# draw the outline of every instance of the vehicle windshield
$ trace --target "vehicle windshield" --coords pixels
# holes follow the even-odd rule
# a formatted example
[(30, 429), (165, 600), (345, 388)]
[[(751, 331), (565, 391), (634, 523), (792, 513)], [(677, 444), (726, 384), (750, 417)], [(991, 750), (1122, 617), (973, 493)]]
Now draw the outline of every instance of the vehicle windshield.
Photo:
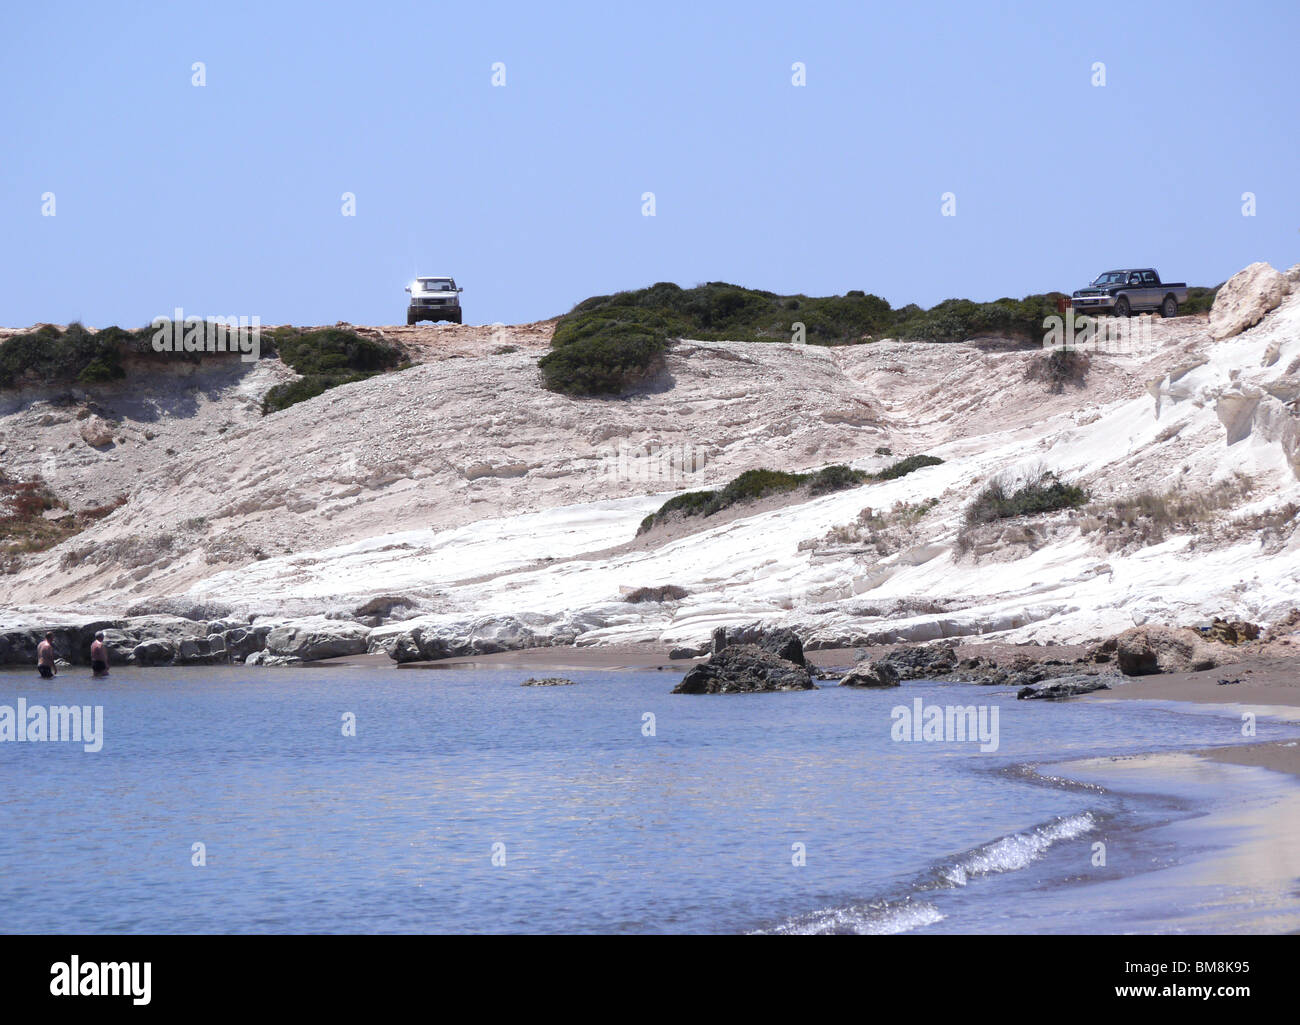
[(1092, 283), (1092, 285), (1104, 285), (1116, 283), (1124, 283), (1127, 277), (1124, 271), (1110, 271), (1099, 275)]
[(430, 292), (435, 291), (449, 291), (454, 290), (454, 282), (452, 279), (438, 278), (427, 278), (425, 279), (419, 279), (417, 283), (420, 291)]

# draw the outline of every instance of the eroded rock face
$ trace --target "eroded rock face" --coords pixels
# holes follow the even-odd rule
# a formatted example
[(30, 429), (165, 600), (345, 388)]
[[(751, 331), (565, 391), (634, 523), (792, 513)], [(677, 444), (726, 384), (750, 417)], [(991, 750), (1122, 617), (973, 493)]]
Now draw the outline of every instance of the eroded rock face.
[(1278, 306), (1290, 291), (1291, 283), (1288, 277), (1264, 262), (1255, 262), (1231, 277), (1218, 292), (1209, 315), (1210, 335), (1217, 341), (1233, 336), (1257, 323), (1268, 313)]
[(867, 688), (887, 688), (899, 686), (899, 676), (892, 666), (885, 662), (863, 662), (854, 667), (852, 671), (840, 680), (839, 686)]
[(1212, 668), (1236, 658), (1221, 647), (1209, 645), (1195, 630), (1154, 626), (1143, 626), (1124, 631), (1117, 639), (1116, 660), (1122, 673), (1129, 676), (1177, 672), (1194, 672)]
[(572, 645), (579, 634), (603, 625), (605, 619), (598, 613), (566, 613), (553, 616), (525, 612), (515, 615), (470, 617), (450, 615), (425, 616), (376, 628), (369, 633), (368, 647), (371, 652), (383, 652), (399, 663), (496, 653), (527, 648)]
[(815, 689), (808, 669), (752, 644), (728, 645), (705, 662), (690, 669), (672, 694), (713, 694), (748, 693)]

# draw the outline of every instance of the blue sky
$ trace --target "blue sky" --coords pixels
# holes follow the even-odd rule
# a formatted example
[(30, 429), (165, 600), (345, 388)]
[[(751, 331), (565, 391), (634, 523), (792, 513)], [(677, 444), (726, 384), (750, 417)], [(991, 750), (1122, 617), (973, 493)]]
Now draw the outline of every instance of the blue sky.
[[(0, 24), (0, 325), (45, 321), (138, 326), (181, 305), (187, 313), (261, 316), (263, 323), (401, 323), (407, 282), (416, 273), (452, 273), (463, 287), (467, 323), (520, 322), (558, 314), (587, 296), (669, 279), (687, 286), (712, 279), (818, 296), (863, 288), (899, 305), (1075, 288), (1109, 266), (1155, 265), (1166, 277), (1211, 285), (1258, 258), (1284, 268), (1300, 260), (1300, 134), (1296, 130), (1300, 4), (1139, 4), (609, 3), (55, 3), (6, 5)], [(957, 216), (940, 216), (942, 193), (955, 193)], [(1257, 215), (1242, 217), (1242, 192), (1256, 194)], [(656, 217), (643, 217), (641, 195), (655, 192)], [(205, 62), (206, 86), (191, 85), (193, 62)], [(793, 62), (804, 62), (807, 86), (791, 85)], [(343, 192), (356, 195), (356, 217), (342, 216)], [(492, 63), (505, 63), (506, 86), (492, 86)], [(1106, 86), (1092, 85), (1093, 62), (1105, 62)], [(55, 217), (41, 216), (45, 192), (55, 193)]]

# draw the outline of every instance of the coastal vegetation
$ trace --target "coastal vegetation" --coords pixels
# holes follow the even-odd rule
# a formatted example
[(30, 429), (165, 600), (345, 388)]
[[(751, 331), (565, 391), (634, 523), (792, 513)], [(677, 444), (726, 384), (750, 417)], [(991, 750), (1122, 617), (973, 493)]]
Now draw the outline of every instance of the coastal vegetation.
[(1017, 487), (1013, 487), (1001, 478), (996, 478), (988, 483), (965, 510), (964, 519), (969, 527), (998, 520), (1081, 507), (1087, 503), (1089, 495), (1082, 487), (1060, 481), (1054, 472), (1040, 469)]
[(91, 384), (119, 379), (126, 376), (122, 361), (125, 352), (147, 348), (151, 329), (129, 331), (113, 326), (100, 331), (91, 331), (77, 322), (62, 328), (47, 323), (32, 331), (13, 336), (0, 343), (0, 389), (27, 385), (41, 386), (76, 383)]
[(644, 533), (674, 517), (708, 517), (740, 503), (756, 501), (771, 496), (803, 489), (812, 497), (854, 488), (870, 482), (895, 479), (926, 466), (941, 464), (943, 460), (927, 455), (919, 455), (905, 458), (874, 474), (842, 464), (831, 465), (813, 472), (803, 473), (757, 469), (742, 473), (721, 489), (686, 492), (669, 500), (641, 522), (637, 535)]
[(1300, 524), (1300, 505), (1286, 503), (1274, 509), (1240, 516), (1225, 516), (1251, 499), (1256, 483), (1249, 475), (1234, 473), (1231, 477), (1194, 490), (1176, 486), (1162, 491), (1147, 490), (1088, 505), (1079, 526), (1082, 534), (1095, 536), (1109, 552), (1156, 545), (1174, 535), (1201, 535), (1220, 530), (1233, 535), (1258, 535), (1264, 543), (1270, 533), (1280, 542)]
[(17, 479), (0, 472), (0, 573), (13, 573), (20, 567), (22, 554), (50, 549), (123, 505), (127, 499), (122, 496), (102, 506), (88, 508), (74, 514), (41, 478)]
[(288, 326), (263, 332), (263, 339), (270, 351), (278, 354), (282, 361), (302, 376), (297, 380), (272, 387), (263, 399), (262, 408), (264, 414), (276, 412), (321, 394), (327, 390), (410, 365), (400, 349), (383, 342), (363, 337), (350, 330), (337, 327), (308, 331)]
[(1031, 360), (1026, 370), (1026, 379), (1043, 381), (1048, 384), (1048, 390), (1053, 394), (1061, 394), (1067, 384), (1082, 388), (1090, 367), (1090, 360), (1087, 354), (1079, 350), (1070, 348), (1052, 348), (1044, 356)]
[[(625, 393), (648, 375), (673, 338), (688, 338), (706, 341), (793, 342), (830, 346), (866, 343), (888, 338), (946, 343), (981, 337), (1008, 338), (1027, 345), (1042, 341), (1044, 318), (1058, 315), (1058, 303), (1066, 294), (1055, 292), (981, 302), (953, 297), (926, 309), (912, 303), (896, 309), (881, 297), (855, 289), (839, 296), (786, 295), (714, 281), (687, 289), (667, 281), (649, 287), (587, 298), (558, 320), (550, 351), (539, 363), (547, 389), (576, 396), (607, 396)], [(1218, 288), (1191, 288), (1183, 313), (1207, 312)], [(1061, 365), (1050, 370), (1078, 369)]]
[(868, 474), (843, 465), (834, 465), (812, 473), (796, 473), (763, 469), (750, 470), (739, 475), (721, 489), (687, 492), (666, 501), (658, 511), (644, 518), (638, 530), (638, 536), (674, 517), (712, 516), (739, 503), (756, 501), (770, 496), (792, 492), (806, 486), (810, 494), (819, 495), (858, 486), (867, 480)]
[(687, 590), (677, 585), (663, 585), (637, 588), (624, 595), (623, 600), (629, 603), (639, 603), (673, 601), (682, 600), (690, 594)]

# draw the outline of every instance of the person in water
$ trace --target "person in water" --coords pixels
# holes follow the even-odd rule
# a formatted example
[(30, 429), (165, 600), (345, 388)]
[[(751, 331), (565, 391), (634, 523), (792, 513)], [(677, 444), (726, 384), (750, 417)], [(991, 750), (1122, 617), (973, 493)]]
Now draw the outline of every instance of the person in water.
[(37, 647), (37, 666), (40, 676), (45, 679), (51, 679), (57, 672), (55, 664), (55, 654), (53, 644), (54, 636), (52, 632), (47, 632), (42, 642)]
[(91, 659), (92, 675), (97, 677), (109, 675), (108, 656), (103, 631), (96, 633), (91, 646)]

